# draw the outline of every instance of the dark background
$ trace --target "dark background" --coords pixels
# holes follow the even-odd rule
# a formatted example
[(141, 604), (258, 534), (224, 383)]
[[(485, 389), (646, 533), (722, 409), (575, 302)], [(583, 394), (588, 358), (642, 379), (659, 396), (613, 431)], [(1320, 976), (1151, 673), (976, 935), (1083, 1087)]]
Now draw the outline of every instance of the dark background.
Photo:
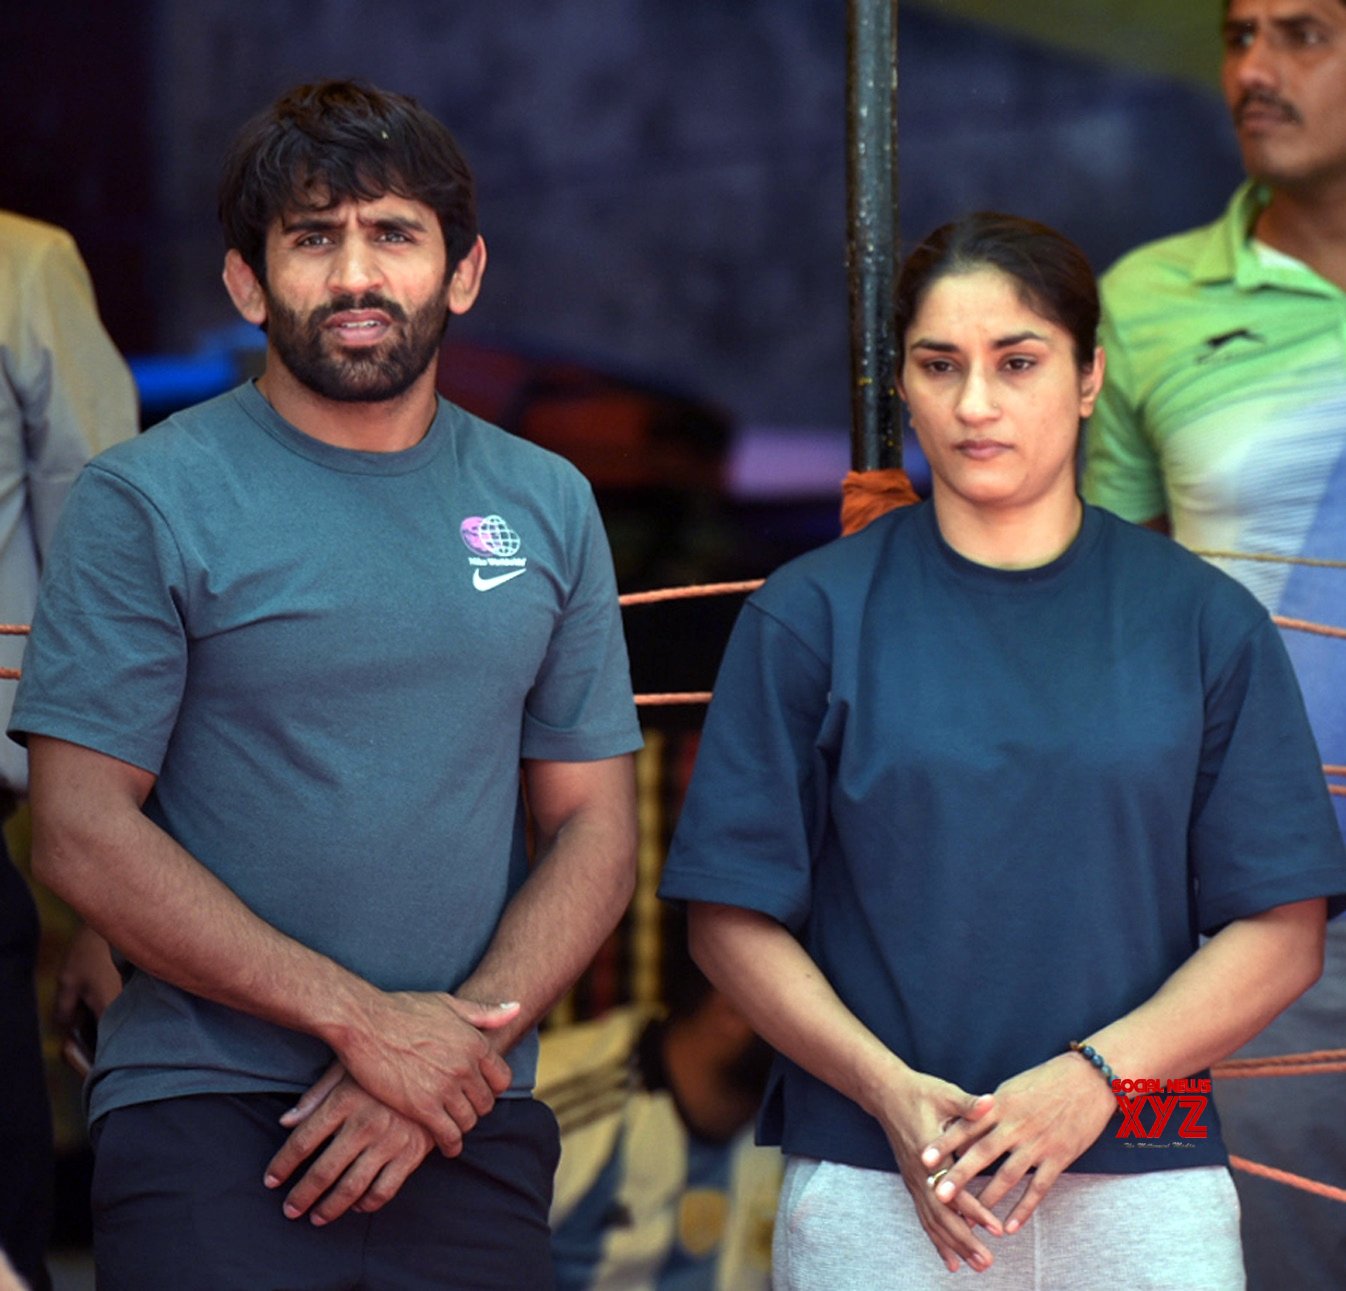
[[(299, 79), (357, 74), (417, 96), (452, 127), (480, 178), (482, 223), (492, 255), (483, 296), (461, 335), (575, 354), (600, 368), (652, 378), (714, 401), (743, 426), (845, 428), (849, 416), (845, 260), (845, 5), (842, 0), (481, 0), (191, 0), (50, 1), (6, 6), (0, 20), (0, 205), (67, 226), (82, 245), (110, 332), (128, 355), (188, 354), (216, 344), (234, 317), (217, 279), (222, 252), (214, 217), (215, 168), (226, 141), (245, 118)], [(1100, 269), (1132, 244), (1212, 218), (1240, 176), (1231, 135), (1215, 91), (1196, 82), (1145, 75), (950, 16), (940, 5), (903, 4), (900, 24), (901, 226), (908, 239), (967, 209), (992, 206), (1042, 218), (1078, 239)], [(1187, 0), (1210, 11), (1210, 45), (1218, 44), (1219, 0)], [(1101, 7), (1079, 0), (1077, 21), (1095, 24)]]
[[(298, 81), (353, 74), (416, 96), (451, 126), (478, 175), (481, 221), (491, 254), (483, 295), (450, 338), (468, 348), (442, 365), (446, 391), (461, 399), (479, 373), (470, 346), (526, 358), (475, 410), (529, 409), (508, 427), (532, 435), (560, 414), (580, 440), (553, 441), (596, 480), (623, 590), (765, 574), (786, 558), (837, 533), (838, 483), (850, 460), (845, 158), (846, 4), (841, 0), (273, 0), (44, 0), (0, 12), (0, 205), (66, 226), (76, 236), (92, 272), (106, 324), (137, 372), (146, 423), (234, 383), (257, 357), (261, 334), (236, 320), (218, 278), (223, 249), (215, 217), (216, 168), (227, 142), (245, 119)], [(1218, 45), (1219, 0), (1188, 0), (1209, 12), (1210, 60), (1188, 77), (1157, 75), (1076, 51), (1083, 44), (1128, 60), (1174, 36), (1133, 24), (1108, 38), (1112, 0), (1054, 0), (1066, 48), (955, 16), (948, 4), (902, 4), (900, 20), (900, 225), (907, 244), (967, 209), (997, 208), (1045, 219), (1080, 241), (1099, 270), (1137, 242), (1214, 218), (1241, 175), (1224, 109), (1207, 77)], [(707, 689), (736, 601), (627, 613), (637, 690)], [(550, 381), (556, 357), (642, 391), (652, 412), (585, 436), (584, 407)], [(592, 407), (591, 428), (618, 416), (612, 401)]]

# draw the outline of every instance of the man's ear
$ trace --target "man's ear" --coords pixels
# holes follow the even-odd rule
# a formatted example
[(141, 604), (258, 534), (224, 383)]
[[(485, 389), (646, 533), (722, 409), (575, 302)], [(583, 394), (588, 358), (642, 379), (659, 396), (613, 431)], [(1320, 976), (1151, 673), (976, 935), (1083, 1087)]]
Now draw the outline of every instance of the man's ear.
[(459, 315), (466, 313), (472, 306), (478, 296), (487, 261), (486, 247), (482, 237), (478, 236), (472, 246), (457, 265), (450, 278), (447, 293), (447, 306), (450, 312)]
[(255, 273), (236, 249), (229, 249), (226, 255), (222, 277), (229, 295), (238, 312), (249, 322), (263, 327), (267, 321), (266, 297), (261, 283)]

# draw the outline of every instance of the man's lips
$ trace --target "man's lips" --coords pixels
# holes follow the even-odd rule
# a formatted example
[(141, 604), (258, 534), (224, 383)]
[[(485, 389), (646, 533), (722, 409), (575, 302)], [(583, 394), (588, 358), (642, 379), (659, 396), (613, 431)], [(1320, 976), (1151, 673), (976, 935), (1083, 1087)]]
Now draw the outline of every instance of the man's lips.
[(1252, 127), (1297, 124), (1301, 121), (1299, 114), (1291, 105), (1280, 100), (1259, 96), (1247, 96), (1237, 105), (1234, 115), (1236, 125)]
[(343, 311), (333, 315), (323, 324), (324, 329), (339, 337), (344, 342), (358, 344), (374, 343), (386, 335), (391, 325), (389, 316), (381, 311), (361, 310), (357, 311)]

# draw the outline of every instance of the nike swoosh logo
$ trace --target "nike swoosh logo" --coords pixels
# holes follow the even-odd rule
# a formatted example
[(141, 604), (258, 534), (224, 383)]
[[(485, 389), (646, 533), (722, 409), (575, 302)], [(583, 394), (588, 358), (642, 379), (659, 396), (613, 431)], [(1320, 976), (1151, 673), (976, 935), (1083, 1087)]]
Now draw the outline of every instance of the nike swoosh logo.
[(1242, 341), (1257, 345), (1266, 346), (1265, 338), (1245, 328), (1241, 328), (1209, 338), (1205, 341), (1206, 348), (1197, 358), (1197, 363), (1202, 363), (1213, 357), (1232, 343)]
[(522, 567), (501, 574), (489, 577), (484, 577), (480, 568), (475, 568), (473, 574), (473, 586), (480, 591), (486, 591), (517, 577), (526, 572), (526, 568)]

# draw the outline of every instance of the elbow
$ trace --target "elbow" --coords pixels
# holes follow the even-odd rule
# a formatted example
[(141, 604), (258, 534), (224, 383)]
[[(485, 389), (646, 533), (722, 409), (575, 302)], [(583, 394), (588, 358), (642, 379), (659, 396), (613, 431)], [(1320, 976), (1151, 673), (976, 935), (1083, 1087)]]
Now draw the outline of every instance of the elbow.
[(637, 859), (636, 848), (633, 842), (626, 856), (624, 863), (619, 867), (615, 877), (616, 901), (619, 911), (619, 917), (627, 910), (634, 898), (637, 886)]
[(141, 808), (152, 787), (155, 776), (136, 767), (90, 749), (52, 738), (34, 735), (29, 741), (29, 798), (32, 823), (32, 865), (35, 878), (88, 918), (88, 906), (98, 904), (98, 895), (114, 857), (139, 857), (145, 845)]
[(693, 961), (709, 981), (723, 990), (726, 925), (737, 913), (729, 907), (710, 903), (691, 901), (687, 907), (687, 933), (688, 951)]
[(86, 918), (90, 892), (96, 884), (106, 839), (94, 822), (102, 822), (105, 830), (111, 809), (87, 811), (46, 795), (36, 794), (31, 798), (31, 869), (34, 878)]
[(1323, 973), (1325, 965), (1325, 921), (1317, 924), (1313, 935), (1307, 938), (1302, 956), (1301, 979), (1295, 998), (1307, 991), (1319, 981)]
[(619, 923), (631, 905), (637, 890), (637, 852), (635, 839), (628, 841), (621, 839), (613, 840), (609, 846), (603, 849), (604, 862), (591, 881), (591, 891), (595, 911), (606, 912), (607, 931), (611, 932)]
[(1287, 1006), (1318, 982), (1324, 972), (1326, 933), (1326, 901), (1318, 898), (1283, 908), (1282, 957)]
[(31, 868), (34, 879), (73, 907), (79, 910), (80, 872), (80, 858), (87, 854), (87, 848), (81, 846), (75, 829), (57, 820), (51, 819), (35, 808), (32, 814)]

